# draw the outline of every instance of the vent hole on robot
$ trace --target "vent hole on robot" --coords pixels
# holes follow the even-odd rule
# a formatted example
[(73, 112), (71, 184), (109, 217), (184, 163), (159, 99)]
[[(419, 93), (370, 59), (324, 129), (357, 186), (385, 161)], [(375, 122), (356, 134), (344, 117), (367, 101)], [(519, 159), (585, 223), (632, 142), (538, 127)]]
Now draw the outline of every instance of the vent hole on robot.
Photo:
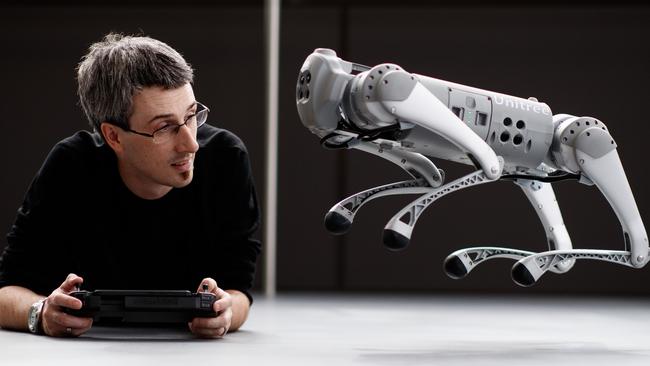
[(527, 153), (531, 150), (532, 144), (532, 140), (528, 140), (528, 141), (525, 148), (525, 152)]
[(594, 124), (597, 125), (598, 125), (598, 121), (594, 121)]
[(518, 134), (514, 136), (513, 140), (513, 144), (516, 145), (520, 145), (523, 141), (523, 136), (520, 134)]
[(494, 143), (496, 137), (496, 133), (494, 132), (493, 131), (490, 137), (490, 142), (493, 143)]
[(611, 140), (611, 144), (614, 144), (614, 142), (615, 141)]
[(372, 85), (368, 85), (368, 89), (372, 90), (373, 88), (373, 86)]
[(309, 84), (311, 80), (311, 74), (309, 73), (307, 73), (306, 78), (306, 82)]
[(302, 99), (303, 97), (303, 92), (301, 89), (299, 92), (299, 99)]
[(305, 91), (305, 99), (309, 99), (309, 97), (310, 93), (308, 89)]
[(390, 66), (389, 65), (385, 65), (386, 68), (389, 69), (390, 69)]
[(366, 95), (366, 99), (369, 100), (370, 100), (370, 96), (368, 95)]
[(503, 142), (507, 142), (510, 138), (510, 134), (506, 131), (505, 131), (501, 133), (500, 137), (500, 141)]
[(401, 221), (406, 224), (410, 224), (411, 214), (412, 213), (408, 212), (406, 214), (401, 217), (400, 216), (400, 221)]
[(587, 132), (586, 135), (589, 136), (591, 135), (590, 132)]
[(503, 125), (505, 126), (509, 126), (512, 125), (512, 120), (508, 117), (506, 117), (503, 121)]
[(574, 134), (576, 132), (574, 130), (570, 130), (570, 134)]
[(477, 112), (476, 119), (476, 124), (482, 126), (486, 126), (487, 124), (487, 114), (485, 113)]
[(606, 130), (606, 128), (604, 127), (600, 127), (604, 130)]
[(452, 106), (452, 113), (454, 113), (458, 118), (462, 120), (463, 118), (464, 108), (454, 106), (453, 108)]
[(519, 120), (518, 122), (517, 120), (516, 127), (519, 129), (524, 129), (525, 127), (525, 122), (523, 120)]
[(580, 122), (576, 122), (576, 126), (580, 126)]
[(373, 80), (374, 80), (374, 76), (372, 75), (370, 75), (370, 79)]
[(304, 84), (305, 80), (305, 79), (304, 75), (301, 75), (299, 79), (299, 83), (302, 84)]
[(591, 124), (589, 123), (591, 122), (587, 121), (584, 123), (588, 126)]
[(567, 137), (563, 137), (562, 141), (563, 140), (565, 142), (569, 141), (568, 140), (568, 138)]
[(388, 84), (388, 80), (384, 80), (384, 84)]
[(381, 74), (383, 73), (382, 70), (378, 70), (378, 73)]

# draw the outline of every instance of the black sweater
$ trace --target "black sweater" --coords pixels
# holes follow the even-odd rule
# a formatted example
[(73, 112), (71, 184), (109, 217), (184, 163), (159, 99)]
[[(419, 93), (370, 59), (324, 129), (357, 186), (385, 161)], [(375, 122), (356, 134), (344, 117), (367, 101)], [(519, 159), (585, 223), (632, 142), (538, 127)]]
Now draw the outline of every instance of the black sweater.
[(196, 290), (203, 278), (213, 277), (221, 289), (235, 289), (243, 292), (252, 300), (248, 292), (253, 282), (256, 260), (260, 252), (260, 243), (251, 237), (259, 225), (259, 211), (247, 151), (241, 140), (230, 132), (204, 124), (198, 131), (199, 149), (195, 156), (193, 181), (186, 187), (173, 189), (160, 199), (146, 200), (135, 196), (124, 184), (118, 172), (116, 155), (97, 135), (82, 131), (56, 144), (31, 184), (13, 226), (7, 236), (8, 244), (0, 258), (0, 287), (11, 285), (23, 286), (43, 295), (48, 295), (63, 282), (69, 273), (76, 273), (84, 278), (83, 290), (114, 289)]

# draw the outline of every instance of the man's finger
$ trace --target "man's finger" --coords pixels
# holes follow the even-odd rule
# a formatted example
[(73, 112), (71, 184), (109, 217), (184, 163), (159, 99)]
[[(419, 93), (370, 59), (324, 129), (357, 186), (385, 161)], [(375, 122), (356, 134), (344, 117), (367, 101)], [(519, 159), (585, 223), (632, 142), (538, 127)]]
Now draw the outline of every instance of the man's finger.
[(50, 319), (60, 327), (64, 328), (70, 328), (74, 329), (81, 328), (86, 329), (92, 326), (92, 318), (83, 318), (75, 317), (58, 310), (53, 310), (49, 316)]
[[(213, 304), (213, 310), (218, 313), (222, 311), (231, 307), (232, 305), (232, 299), (229, 294), (224, 291), (221, 292), (223, 292), (222, 297)], [(223, 294), (225, 294), (229, 296), (223, 296)]]
[(220, 316), (215, 318), (194, 318), (191, 323), (191, 329), (211, 328), (214, 329), (227, 326), (228, 320), (224, 314)]
[(200, 329), (195, 328), (192, 333), (198, 336), (210, 338), (222, 338), (225, 333), (225, 328), (212, 329), (210, 328), (198, 328)]
[(87, 332), (90, 328), (91, 327), (84, 328), (80, 328), (64, 327), (66, 328), (62, 328), (58, 329), (55, 335), (59, 337), (78, 337)]
[(193, 333), (194, 334), (203, 338), (220, 338), (220, 336), (218, 335), (216, 330), (208, 329), (202, 329)]
[(219, 289), (215, 280), (211, 278), (204, 278), (201, 282), (198, 288), (197, 292), (202, 292), (204, 291), (203, 287), (205, 286), (203, 285), (207, 285), (207, 291), (210, 292), (215, 293), (216, 289)]
[(48, 304), (77, 310), (82, 308), (82, 302), (78, 299), (63, 293), (59, 291), (55, 291), (47, 300)]
[(60, 287), (61, 289), (67, 293), (74, 291), (83, 283), (83, 278), (80, 277), (75, 274), (71, 273), (66, 279)]
[(77, 337), (85, 333), (89, 329), (78, 329), (70, 328), (70, 332), (68, 333), (66, 328), (66, 334), (72, 337)]

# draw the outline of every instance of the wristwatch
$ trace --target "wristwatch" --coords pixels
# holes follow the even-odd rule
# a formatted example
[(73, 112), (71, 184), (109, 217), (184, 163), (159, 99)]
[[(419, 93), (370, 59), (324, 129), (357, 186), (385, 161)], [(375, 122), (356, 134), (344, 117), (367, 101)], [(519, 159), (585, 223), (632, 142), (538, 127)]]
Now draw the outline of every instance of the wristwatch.
[(30, 332), (36, 334), (41, 334), (41, 316), (45, 300), (45, 298), (36, 302), (31, 305), (28, 314), (28, 327)]

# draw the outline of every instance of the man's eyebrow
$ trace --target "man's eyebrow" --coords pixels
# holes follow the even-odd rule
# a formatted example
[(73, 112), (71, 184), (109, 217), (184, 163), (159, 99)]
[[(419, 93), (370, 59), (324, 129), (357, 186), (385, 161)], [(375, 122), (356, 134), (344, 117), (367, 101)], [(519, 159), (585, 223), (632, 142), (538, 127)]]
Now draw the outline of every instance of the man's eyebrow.
[(154, 117), (146, 123), (149, 124), (150, 124), (156, 120), (159, 119), (174, 117), (174, 115), (172, 114), (165, 114), (161, 115), (158, 115)]
[[(155, 120), (160, 119), (174, 117), (174, 114), (169, 113), (167, 114), (157, 115), (147, 122), (147, 124), (149, 124), (155, 121)], [(191, 105), (187, 108), (187, 112), (188, 111), (193, 108), (197, 105), (197, 102), (195, 101), (190, 104)]]

